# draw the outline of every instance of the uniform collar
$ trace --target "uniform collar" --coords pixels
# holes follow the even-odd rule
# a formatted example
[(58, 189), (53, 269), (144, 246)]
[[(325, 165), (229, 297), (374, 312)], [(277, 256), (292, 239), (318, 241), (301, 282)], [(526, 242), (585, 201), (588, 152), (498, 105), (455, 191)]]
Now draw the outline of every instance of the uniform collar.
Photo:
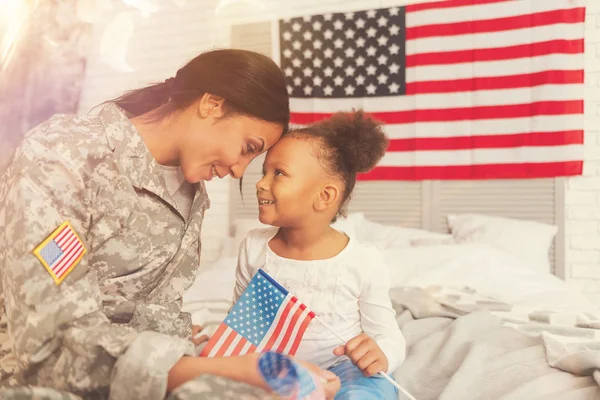
[(166, 188), (163, 177), (158, 164), (146, 146), (140, 134), (122, 109), (114, 103), (110, 102), (103, 107), (98, 116), (106, 134), (109, 146), (123, 169), (125, 174), (130, 177), (134, 186), (139, 189), (144, 189), (153, 193), (168, 203), (176, 209), (174, 200)]
[[(98, 116), (106, 134), (108, 144), (126, 175), (130, 177), (135, 187), (149, 191), (162, 199), (181, 215), (172, 196), (168, 192), (160, 167), (146, 146), (141, 136), (136, 128), (123, 110), (114, 103), (108, 102), (102, 109)], [(209, 202), (204, 183), (200, 182), (196, 187), (192, 208), (190, 212), (190, 218), (204, 203), (208, 208)]]

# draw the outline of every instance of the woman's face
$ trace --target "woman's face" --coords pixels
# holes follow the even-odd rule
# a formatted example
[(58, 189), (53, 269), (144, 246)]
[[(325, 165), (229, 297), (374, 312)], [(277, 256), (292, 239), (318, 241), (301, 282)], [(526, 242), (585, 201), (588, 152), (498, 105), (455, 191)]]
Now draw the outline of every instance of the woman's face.
[(186, 132), (180, 132), (179, 149), (179, 161), (186, 180), (191, 183), (196, 183), (201, 180), (209, 181), (214, 177), (222, 178), (229, 175), (235, 178), (240, 178), (251, 161), (257, 156), (266, 151), (280, 139), (283, 129), (281, 124), (266, 121), (247, 116), (225, 112), (223, 99), (210, 95), (205, 95), (199, 103), (193, 110), (197, 114), (189, 117)]

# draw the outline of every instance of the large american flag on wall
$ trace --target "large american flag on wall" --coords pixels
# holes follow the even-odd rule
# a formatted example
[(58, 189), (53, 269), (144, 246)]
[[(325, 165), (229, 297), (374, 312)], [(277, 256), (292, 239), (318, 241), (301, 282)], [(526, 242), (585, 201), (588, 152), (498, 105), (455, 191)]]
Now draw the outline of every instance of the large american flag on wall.
[(584, 0), (448, 0), (436, 2), (362, 11), (308, 16), (279, 21), (278, 59), (285, 74), (291, 101), (291, 124), (303, 125), (326, 117), (337, 111), (362, 108), (386, 124), (385, 130), (390, 139), (389, 149), (377, 168), (359, 178), (367, 180), (482, 179), (555, 177), (581, 174), (583, 154), (583, 102)]

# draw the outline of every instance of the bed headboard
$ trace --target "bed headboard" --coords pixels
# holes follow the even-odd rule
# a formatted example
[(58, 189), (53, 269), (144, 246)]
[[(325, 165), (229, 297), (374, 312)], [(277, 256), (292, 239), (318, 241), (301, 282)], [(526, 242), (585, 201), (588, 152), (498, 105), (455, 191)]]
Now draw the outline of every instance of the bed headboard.
[[(447, 214), (475, 213), (531, 220), (557, 225), (559, 229), (550, 252), (552, 273), (564, 279), (564, 220), (564, 178), (557, 179), (437, 181), (383, 181), (357, 182), (349, 207), (349, 212), (363, 212), (368, 219), (378, 222), (441, 232), (448, 232), (446, 218)], [(260, 156), (251, 163), (244, 176), (241, 197), (238, 181), (232, 181), (230, 192), (230, 221), (247, 218), (257, 218), (257, 207), (255, 191), (255, 184), (260, 178), (264, 156)], [(232, 26), (231, 47), (256, 51), (271, 56), (274, 41), (270, 22)]]

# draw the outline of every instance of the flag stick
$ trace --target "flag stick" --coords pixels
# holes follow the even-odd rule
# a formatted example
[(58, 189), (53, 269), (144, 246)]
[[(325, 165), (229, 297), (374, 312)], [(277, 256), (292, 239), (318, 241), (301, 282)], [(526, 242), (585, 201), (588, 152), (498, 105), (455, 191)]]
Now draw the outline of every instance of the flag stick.
[[(394, 380), (386, 373), (380, 370), (379, 374), (393, 385), (399, 390), (403, 393), (411, 400), (417, 400), (403, 388)], [(345, 344), (347, 341), (336, 333), (330, 326), (323, 321), (317, 316), (314, 318), (320, 323), (327, 329), (343, 343)]]

